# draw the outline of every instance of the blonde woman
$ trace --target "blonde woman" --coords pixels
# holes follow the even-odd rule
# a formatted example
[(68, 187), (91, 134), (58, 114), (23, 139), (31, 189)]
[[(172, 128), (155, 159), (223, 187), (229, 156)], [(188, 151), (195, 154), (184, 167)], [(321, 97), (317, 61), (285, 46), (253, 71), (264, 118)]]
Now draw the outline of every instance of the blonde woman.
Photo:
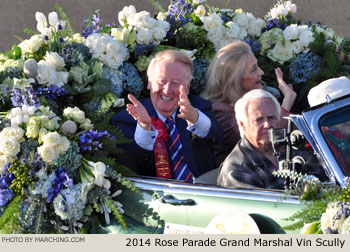
[[(235, 102), (246, 93), (254, 89), (262, 89), (262, 84), (261, 79), (264, 73), (257, 64), (257, 60), (248, 44), (242, 41), (235, 41), (219, 50), (211, 62), (207, 74), (207, 82), (205, 90), (201, 94), (202, 97), (209, 100), (213, 103), (213, 114), (222, 127), (224, 136), (221, 144), (214, 147), (215, 164), (217, 168), (228, 155), (240, 138), (239, 131), (235, 116), (234, 108)], [(284, 98), (281, 106), (282, 108), (281, 118), (289, 114), (289, 110), (292, 108), (297, 94), (293, 91), (291, 84), (287, 85), (283, 80), (283, 74), (280, 68), (276, 68), (275, 72), (279, 84), (279, 88), (284, 96)], [(286, 120), (282, 119), (279, 124), (280, 127), (286, 127)]]

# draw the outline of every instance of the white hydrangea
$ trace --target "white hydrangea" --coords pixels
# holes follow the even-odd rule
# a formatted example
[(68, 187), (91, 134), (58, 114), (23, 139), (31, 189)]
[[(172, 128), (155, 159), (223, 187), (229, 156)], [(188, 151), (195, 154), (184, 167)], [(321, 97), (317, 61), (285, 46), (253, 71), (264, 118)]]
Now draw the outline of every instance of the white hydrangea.
[(97, 33), (92, 33), (85, 41), (85, 45), (90, 48), (90, 52), (93, 54), (92, 57), (97, 58), (105, 64), (111, 68), (118, 69), (119, 67), (129, 55), (128, 51), (125, 45), (121, 43), (115, 39), (111, 36)]
[[(118, 13), (118, 19), (121, 26), (129, 30), (127, 36), (131, 35), (133, 36), (135, 35), (129, 31), (134, 30), (136, 31), (136, 38), (137, 43), (142, 44), (159, 44), (165, 37), (170, 28), (170, 24), (160, 15), (158, 19), (151, 17), (150, 13), (146, 11), (137, 12), (134, 6), (130, 5), (129, 7), (125, 7), (122, 11)], [(121, 36), (120, 32), (125, 30), (114, 30), (112, 34), (119, 40), (117, 41), (122, 41), (125, 43), (125, 38), (121, 40)], [(128, 40), (128, 44), (134, 43), (135, 39), (130, 39), (132, 40)]]
[(326, 212), (322, 214), (321, 219), (321, 229), (324, 234), (334, 233), (334, 232), (338, 233), (342, 233), (342, 225), (345, 220), (345, 216), (342, 212), (343, 203), (341, 202), (332, 202), (327, 205), (327, 207)]

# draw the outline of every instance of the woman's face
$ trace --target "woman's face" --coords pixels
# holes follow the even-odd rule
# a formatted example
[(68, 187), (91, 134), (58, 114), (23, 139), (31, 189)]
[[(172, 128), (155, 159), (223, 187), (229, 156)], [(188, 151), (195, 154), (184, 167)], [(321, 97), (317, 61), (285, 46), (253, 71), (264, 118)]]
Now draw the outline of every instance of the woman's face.
[(243, 92), (246, 93), (254, 89), (261, 89), (262, 87), (261, 78), (264, 73), (257, 64), (257, 60), (255, 56), (251, 53), (249, 54), (248, 54), (245, 73), (243, 76), (242, 80), (242, 84), (241, 84)]

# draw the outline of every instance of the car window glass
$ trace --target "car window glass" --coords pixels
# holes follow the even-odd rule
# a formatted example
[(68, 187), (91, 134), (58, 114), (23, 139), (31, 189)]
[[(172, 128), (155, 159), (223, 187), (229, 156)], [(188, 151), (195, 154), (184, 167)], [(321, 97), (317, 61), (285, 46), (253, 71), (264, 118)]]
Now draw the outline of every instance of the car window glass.
[(320, 129), (328, 145), (339, 165), (342, 169), (346, 177), (350, 175), (350, 107), (347, 107), (338, 111), (327, 114), (321, 118), (320, 123)]

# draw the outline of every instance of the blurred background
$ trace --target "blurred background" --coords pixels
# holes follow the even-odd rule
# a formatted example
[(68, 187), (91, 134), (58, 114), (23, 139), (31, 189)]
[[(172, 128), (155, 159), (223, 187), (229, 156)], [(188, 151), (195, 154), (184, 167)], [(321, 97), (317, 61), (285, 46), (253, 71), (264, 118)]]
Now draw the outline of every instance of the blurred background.
[[(122, 10), (124, 6), (134, 5), (137, 11), (145, 10), (150, 12), (152, 16), (157, 11), (148, 0), (47, 0), (1, 0), (0, 13), (0, 52), (10, 51), (12, 44), (19, 44), (17, 36), (23, 39), (31, 37), (23, 32), (24, 27), (36, 30), (35, 12), (38, 11), (43, 13), (47, 16), (49, 12), (56, 11), (55, 6), (56, 3), (60, 4), (70, 18), (73, 26), (76, 32), (81, 32), (81, 29), (84, 25), (83, 20), (88, 18), (95, 10), (99, 9), (104, 24), (110, 23), (117, 18), (118, 12)], [(302, 20), (303, 22), (310, 21), (314, 23), (318, 21), (327, 26), (335, 30), (337, 34), (344, 37), (350, 35), (350, 0), (295, 0), (293, 1), (297, 6), (297, 12), (295, 17)], [(251, 12), (257, 17), (263, 17), (277, 2), (277, 0), (208, 0), (207, 2), (214, 7), (234, 9), (241, 8), (246, 12)], [(167, 10), (170, 0), (158, 0), (164, 10)]]

